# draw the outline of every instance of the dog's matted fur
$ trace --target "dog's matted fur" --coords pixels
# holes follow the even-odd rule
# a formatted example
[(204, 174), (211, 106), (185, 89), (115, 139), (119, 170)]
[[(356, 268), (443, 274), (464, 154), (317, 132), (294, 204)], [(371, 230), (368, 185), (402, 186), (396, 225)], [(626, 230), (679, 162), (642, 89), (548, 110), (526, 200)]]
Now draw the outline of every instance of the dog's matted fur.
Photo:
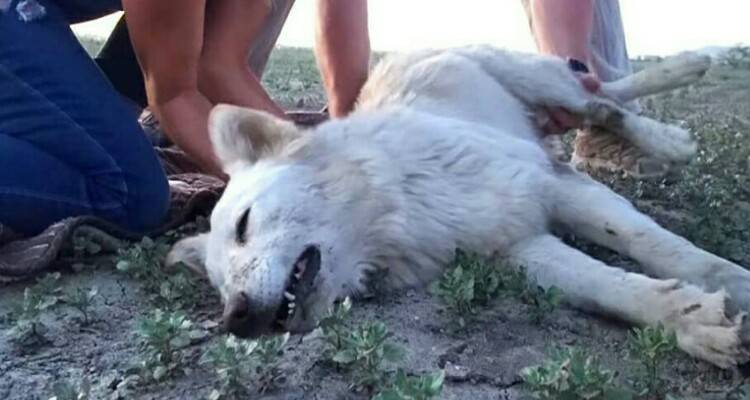
[[(711, 60), (688, 53), (623, 80), (603, 85), (599, 94), (588, 93), (561, 59), (515, 53), (479, 46), (398, 56), (378, 65), (365, 86), (356, 111), (344, 119), (327, 122), (306, 133), (265, 113), (219, 105), (210, 116), (210, 129), (217, 156), (232, 179), (211, 217), (211, 232), (180, 241), (171, 252), (168, 262), (180, 261), (205, 272), (224, 300), (226, 325), (235, 335), (252, 336), (276, 330), (309, 331), (335, 299), (362, 291), (369, 271), (384, 270), (386, 283), (395, 288), (425, 284), (438, 276), (458, 248), (488, 256), (501, 256), (524, 268), (541, 286), (558, 286), (572, 306), (642, 325), (662, 324), (676, 333), (680, 347), (688, 353), (724, 368), (747, 361), (744, 310), (750, 309), (750, 271), (700, 249), (664, 229), (605, 186), (549, 157), (532, 120), (536, 110), (546, 107), (564, 107), (588, 123), (608, 128), (664, 161), (687, 162), (697, 149), (689, 132), (629, 112), (619, 105), (637, 97), (691, 83), (705, 74)], [(557, 226), (636, 260), (645, 273), (634, 273), (606, 265), (569, 246), (549, 232)]]

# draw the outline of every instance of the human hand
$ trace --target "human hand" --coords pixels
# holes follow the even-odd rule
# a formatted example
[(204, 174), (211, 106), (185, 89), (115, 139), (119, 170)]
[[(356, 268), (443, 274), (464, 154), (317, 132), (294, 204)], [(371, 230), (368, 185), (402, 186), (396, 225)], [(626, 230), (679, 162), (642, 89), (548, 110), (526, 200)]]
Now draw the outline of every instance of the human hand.
[[(536, 112), (536, 120), (543, 133), (547, 135), (558, 135), (566, 133), (568, 130), (581, 127), (582, 120), (561, 107), (550, 107), (541, 109)], [(590, 73), (587, 67), (583, 63), (572, 59), (568, 62), (571, 69), (577, 74), (582, 85), (586, 90), (592, 93), (598, 92), (601, 86), (601, 82), (594, 74)]]

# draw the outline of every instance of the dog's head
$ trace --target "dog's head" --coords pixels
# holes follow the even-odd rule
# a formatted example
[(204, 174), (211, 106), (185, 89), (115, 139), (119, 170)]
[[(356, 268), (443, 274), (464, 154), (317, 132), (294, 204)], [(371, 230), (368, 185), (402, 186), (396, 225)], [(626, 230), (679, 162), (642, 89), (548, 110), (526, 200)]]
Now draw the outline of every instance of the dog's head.
[[(216, 155), (231, 180), (212, 214), (210, 232), (182, 240), (174, 246), (168, 257), (168, 265), (180, 262), (204, 274), (219, 291), (225, 306), (224, 321), (228, 330), (236, 335), (246, 337), (284, 330), (302, 332), (311, 330), (336, 299), (359, 291), (364, 267), (360, 267), (355, 242), (357, 238), (353, 228), (358, 222), (347, 216), (347, 202), (343, 202), (321, 178), (320, 169), (287, 155), (290, 146), (299, 146), (302, 134), (295, 125), (265, 113), (221, 104), (213, 110), (209, 119), (209, 130)], [(347, 190), (358, 190), (350, 185)]]

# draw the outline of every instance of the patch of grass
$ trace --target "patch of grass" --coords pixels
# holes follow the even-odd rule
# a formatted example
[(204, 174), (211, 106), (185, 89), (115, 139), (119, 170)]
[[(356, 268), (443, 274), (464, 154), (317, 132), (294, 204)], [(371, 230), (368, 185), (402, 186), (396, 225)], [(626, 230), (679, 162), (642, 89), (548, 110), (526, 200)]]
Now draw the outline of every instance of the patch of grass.
[(263, 393), (280, 385), (284, 381), (284, 376), (280, 368), (280, 361), (289, 338), (289, 333), (270, 337), (263, 337), (257, 341), (258, 345), (255, 351), (258, 357), (258, 362), (255, 367), (255, 380), (258, 385), (259, 392)]
[(382, 400), (393, 399), (430, 399), (440, 394), (444, 377), (442, 371), (431, 375), (411, 377), (401, 370), (397, 372), (395, 378), (385, 369), (385, 363), (395, 363), (403, 359), (405, 350), (401, 347), (391, 342), (393, 335), (382, 322), (371, 322), (352, 328), (347, 327), (347, 322), (350, 316), (352, 303), (348, 297), (333, 307), (327, 316), (320, 321), (321, 338), (324, 344), (323, 359), (333, 362), (337, 366), (352, 371), (354, 380), (350, 388), (363, 389), (378, 393), (375, 398)]
[(398, 362), (403, 356), (403, 350), (389, 341), (393, 335), (382, 322), (370, 322), (352, 329), (348, 328), (345, 323), (351, 312), (351, 300), (347, 297), (345, 300), (333, 308), (327, 317), (323, 318), (319, 324), (324, 344), (323, 358), (352, 371), (355, 380), (351, 387), (356, 388), (363, 388), (371, 390), (381, 386), (385, 383), (386, 373), (383, 369), (384, 362)]
[(231, 398), (246, 395), (248, 391), (245, 385), (254, 362), (253, 353), (257, 346), (257, 342), (238, 339), (234, 336), (229, 335), (222, 338), (215, 343), (205, 352), (201, 358), (200, 363), (211, 365), (215, 371), (219, 379), (219, 387), (214, 388), (208, 398), (214, 400), (225, 398)]
[(504, 287), (508, 296), (515, 298), (519, 300), (530, 307), (528, 314), (530, 321), (535, 324), (541, 324), (547, 316), (560, 306), (562, 298), (562, 291), (558, 288), (553, 286), (546, 289), (537, 284), (533, 281), (528, 280), (525, 270), (522, 268), (518, 270), (510, 270), (504, 280)]
[(479, 308), (487, 306), (494, 298), (498, 297), (502, 288), (502, 266), (487, 261), (476, 255), (465, 253), (457, 250), (453, 268), (445, 272), (441, 278), (432, 285), (431, 290), (443, 303), (449, 312), (455, 316), (459, 328), (463, 328), (477, 316)]
[(91, 387), (90, 381), (85, 377), (81, 382), (77, 384), (66, 381), (61, 381), (54, 384), (52, 390), (52, 395), (48, 400), (89, 400)]
[(313, 52), (309, 49), (285, 47), (275, 49), (271, 55), (265, 72), (262, 79), (263, 86), (268, 90), (273, 99), (287, 109), (320, 109), (326, 104), (326, 100), (319, 72), (317, 68)]
[(350, 386), (354, 388), (362, 388), (370, 390), (380, 387), (386, 382), (387, 375), (384, 367), (384, 363), (394, 363), (400, 361), (404, 355), (403, 349), (390, 341), (393, 335), (382, 322), (369, 322), (353, 329), (343, 336), (341, 349), (332, 356), (331, 361), (349, 369), (353, 372), (354, 383)]
[(192, 322), (181, 312), (173, 312), (169, 313), (156, 309), (149, 315), (138, 322), (136, 332), (143, 345), (143, 358), (139, 365), (141, 376), (149, 380), (160, 381), (181, 369), (183, 362), (180, 350), (189, 344), (192, 337), (197, 336), (194, 332)]
[(79, 234), (75, 234), (72, 238), (72, 249), (74, 253), (77, 257), (82, 257), (95, 256), (100, 254), (103, 250), (101, 244), (93, 240), (88, 236)]
[(515, 269), (503, 263), (485, 260), (478, 256), (458, 251), (456, 255), (455, 267), (445, 272), (439, 280), (432, 285), (432, 293), (439, 297), (446, 307), (455, 317), (459, 329), (464, 329), (478, 314), (480, 309), (488, 306), (494, 298), (502, 297), (515, 298), (530, 306), (529, 316), (533, 323), (541, 323), (548, 314), (558, 307), (562, 297), (561, 291), (554, 287), (546, 289), (528, 280), (524, 269)]
[(319, 323), (319, 327), (321, 330), (321, 338), (325, 345), (324, 347), (323, 358), (328, 360), (332, 359), (334, 355), (344, 350), (344, 339), (349, 333), (346, 323), (351, 314), (351, 308), (352, 304), (351, 299), (348, 297), (332, 308), (326, 317), (322, 318)]
[(94, 287), (89, 288), (77, 287), (78, 288), (71, 289), (65, 292), (61, 298), (62, 302), (74, 308), (81, 313), (82, 318), (81, 323), (85, 326), (90, 324), (90, 316), (89, 311), (93, 303), (94, 298), (98, 295), (98, 288)]
[(569, 347), (552, 349), (547, 360), (540, 366), (525, 368), (521, 373), (522, 377), (536, 399), (545, 400), (628, 400), (636, 398), (633, 393), (616, 385), (614, 381), (615, 373), (602, 367), (597, 358), (580, 349)]
[(441, 394), (445, 376), (443, 370), (432, 374), (417, 376), (409, 376), (401, 370), (399, 370), (394, 381), (390, 386), (373, 397), (373, 400), (427, 400), (436, 398)]
[(721, 57), (721, 61), (727, 65), (733, 68), (740, 69), (750, 69), (750, 46), (746, 46), (738, 45), (730, 49)]
[(215, 400), (229, 398), (239, 398), (250, 394), (245, 382), (254, 381), (258, 384), (258, 392), (263, 393), (277, 385), (283, 377), (279, 368), (280, 360), (289, 337), (288, 333), (284, 335), (273, 337), (266, 337), (252, 341), (239, 339), (233, 336), (226, 336), (217, 341), (201, 358), (201, 363), (211, 365), (218, 375), (219, 381), (219, 387), (212, 389), (208, 399)]
[(667, 382), (663, 377), (663, 365), (667, 358), (677, 350), (677, 339), (674, 333), (666, 331), (662, 325), (658, 327), (647, 327), (634, 329), (629, 338), (631, 356), (641, 364), (637, 372), (635, 383), (640, 396), (648, 396), (648, 398), (661, 399), (667, 391)]
[(196, 279), (188, 269), (178, 265), (172, 268), (167, 268), (162, 265), (171, 246), (165, 239), (155, 240), (145, 237), (139, 242), (130, 247), (119, 252), (116, 268), (139, 280), (143, 285), (151, 300), (154, 305), (161, 308), (182, 309), (187, 309), (196, 304), (199, 284)]
[(38, 280), (34, 286), (28, 287), (24, 290), (23, 300), (13, 306), (10, 318), (13, 322), (13, 326), (9, 332), (10, 338), (16, 341), (25, 341), (28, 339), (43, 339), (46, 328), (40, 320), (41, 315), (46, 311), (57, 305), (60, 299), (60, 289), (59, 285), (60, 273), (51, 273)]

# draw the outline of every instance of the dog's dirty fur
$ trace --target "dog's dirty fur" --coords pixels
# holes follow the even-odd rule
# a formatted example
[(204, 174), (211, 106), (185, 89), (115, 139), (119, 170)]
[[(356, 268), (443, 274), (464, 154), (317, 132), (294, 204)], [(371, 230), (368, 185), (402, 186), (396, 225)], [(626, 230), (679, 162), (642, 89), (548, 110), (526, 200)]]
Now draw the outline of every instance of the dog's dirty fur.
[[(628, 138), (653, 155), (675, 163), (687, 162), (697, 149), (689, 132), (634, 114), (618, 105), (630, 98), (694, 81), (704, 73), (709, 64), (701, 57), (685, 56), (671, 67), (648, 71), (637, 78), (605, 85), (597, 96), (586, 92), (562, 60), (512, 53), (486, 47), (472, 47), (438, 52), (425, 52), (394, 58), (377, 67), (365, 87), (356, 112), (344, 119), (328, 122), (307, 133), (264, 113), (228, 106), (218, 106), (211, 115), (210, 130), (216, 152), (231, 180), (211, 219), (211, 232), (179, 242), (170, 253), (169, 262), (182, 262), (204, 272), (222, 295), (228, 329), (241, 336), (252, 336), (280, 329), (301, 332), (310, 330), (335, 299), (364, 290), (369, 272), (386, 271), (386, 282), (393, 288), (422, 285), (434, 279), (451, 260), (455, 249), (505, 257), (522, 266), (544, 287), (558, 286), (572, 306), (642, 325), (662, 324), (675, 332), (682, 350), (725, 369), (748, 360), (741, 320), (750, 306), (750, 271), (702, 250), (662, 228), (609, 189), (586, 176), (557, 163), (546, 153), (530, 116), (540, 107), (564, 107), (590, 124), (602, 125)], [(557, 226), (638, 261), (645, 275), (608, 266), (563, 243), (549, 231)], [(727, 299), (731, 299), (735, 315), (728, 315)]]

